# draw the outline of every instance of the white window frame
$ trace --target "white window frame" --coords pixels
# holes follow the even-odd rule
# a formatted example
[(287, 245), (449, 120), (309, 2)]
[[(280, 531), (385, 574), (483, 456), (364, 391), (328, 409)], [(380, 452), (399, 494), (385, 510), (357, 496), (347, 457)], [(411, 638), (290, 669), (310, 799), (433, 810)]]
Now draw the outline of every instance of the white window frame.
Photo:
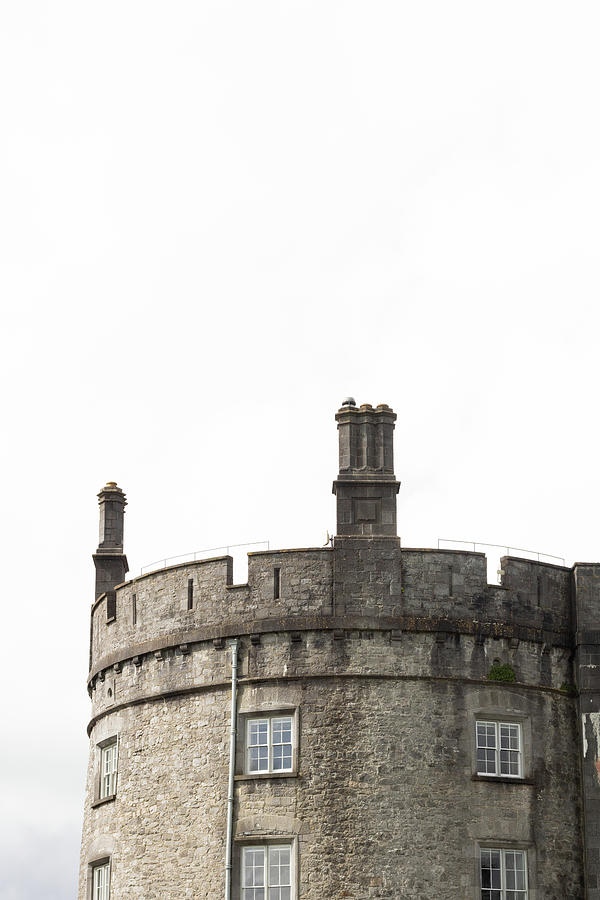
[[(480, 888), (478, 896), (483, 900), (496, 900), (493, 895), (497, 895), (497, 900), (507, 900), (509, 894), (517, 900), (528, 900), (529, 896), (528, 875), (528, 855), (526, 849), (492, 847), (480, 846), (479, 863), (479, 880)], [(483, 887), (482, 880), (482, 855), (484, 852), (489, 853), (498, 853), (500, 856), (500, 867), (501, 883), (500, 887)], [(516, 887), (508, 887), (506, 873), (506, 854), (522, 854), (524, 865), (524, 880), (525, 884), (524, 889), (516, 889)]]
[[(496, 777), (518, 779), (523, 779), (523, 729), (520, 722), (478, 718), (475, 722), (475, 758), (477, 775), (483, 777)], [(517, 753), (518, 773), (502, 772), (501, 748), (501, 727), (517, 728), (518, 748), (504, 748)], [(478, 749), (494, 750), (494, 764), (495, 768), (494, 772), (482, 771), (478, 758)], [(479, 725), (494, 727), (494, 735), (495, 747), (491, 748), (479, 743)]]
[[(241, 857), (241, 900), (255, 900), (255, 889), (262, 889), (264, 900), (270, 900), (271, 892), (274, 888), (289, 888), (288, 896), (291, 900), (295, 897), (294, 882), (295, 865), (293, 847), (292, 843), (271, 843), (267, 844), (253, 844), (242, 847)], [(271, 854), (283, 850), (287, 850), (289, 854), (289, 879), (287, 884), (272, 884), (270, 880), (271, 868)], [(263, 885), (253, 886), (246, 886), (246, 856), (249, 851), (263, 851)]]
[(110, 882), (111, 868), (109, 859), (92, 865), (91, 874), (91, 900), (109, 900), (110, 894)]
[[(290, 773), (294, 770), (295, 744), (295, 717), (293, 713), (276, 713), (272, 715), (253, 716), (246, 718), (245, 737), (245, 772), (250, 775)], [(290, 721), (290, 741), (275, 743), (273, 739), (273, 723), (283, 720)], [(267, 766), (262, 768), (251, 768), (250, 751), (257, 746), (267, 747)], [(274, 768), (274, 746), (286, 746), (290, 745), (290, 758), (288, 767)], [(267, 740), (265, 744), (251, 743), (251, 725), (266, 723)]]
[(98, 798), (102, 800), (110, 797), (115, 796), (117, 788), (118, 770), (118, 756), (119, 748), (118, 735), (99, 744), (99, 783)]

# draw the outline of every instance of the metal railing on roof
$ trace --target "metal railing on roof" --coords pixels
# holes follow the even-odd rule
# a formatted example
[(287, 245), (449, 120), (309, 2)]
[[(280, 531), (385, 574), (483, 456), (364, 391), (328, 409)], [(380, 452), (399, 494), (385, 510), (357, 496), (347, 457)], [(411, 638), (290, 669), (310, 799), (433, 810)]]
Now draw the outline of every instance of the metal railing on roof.
[(156, 561), (142, 567), (140, 571), (140, 576), (148, 572), (162, 569), (180, 563), (193, 562), (213, 556), (217, 556), (230, 555), (230, 551), (242, 548), (262, 546), (269, 550), (270, 546), (269, 541), (262, 541), (258, 542), (252, 542), (208, 548)]
[(451, 543), (472, 546), (474, 553), (477, 547), (487, 547), (494, 548), (506, 551), (506, 555), (510, 555), (529, 554), (540, 562), (547, 560), (554, 560), (565, 566), (565, 559), (561, 557), (532, 550), (527, 550), (523, 548), (511, 547), (507, 545), (501, 545), (482, 542), (478, 542), (450, 539), (444, 539), (438, 538), (438, 549), (442, 549), (439, 543)]

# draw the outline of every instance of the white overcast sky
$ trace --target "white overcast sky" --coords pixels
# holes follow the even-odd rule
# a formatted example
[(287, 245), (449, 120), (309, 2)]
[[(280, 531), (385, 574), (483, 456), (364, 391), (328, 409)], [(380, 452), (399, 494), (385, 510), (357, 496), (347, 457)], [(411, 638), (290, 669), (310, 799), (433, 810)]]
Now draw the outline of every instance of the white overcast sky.
[(0, 11), (0, 210), (2, 419), (3, 575), (0, 900), (68, 900), (75, 897), (89, 709), (85, 683), (97, 524), (97, 490), (116, 479), (127, 493), (126, 548), (132, 572), (158, 558), (234, 542), (269, 540), (272, 547), (321, 545), (336, 524), (331, 484), (338, 464), (334, 412), (346, 395), (397, 410), (396, 471), (400, 480), (399, 531), (406, 546), (436, 546), (439, 536), (502, 543), (575, 559), (600, 560), (598, 442), (599, 242), (600, 234), (599, 5), (595, 2), (407, 2), (195, 0), (191, 2), (3, 0)]

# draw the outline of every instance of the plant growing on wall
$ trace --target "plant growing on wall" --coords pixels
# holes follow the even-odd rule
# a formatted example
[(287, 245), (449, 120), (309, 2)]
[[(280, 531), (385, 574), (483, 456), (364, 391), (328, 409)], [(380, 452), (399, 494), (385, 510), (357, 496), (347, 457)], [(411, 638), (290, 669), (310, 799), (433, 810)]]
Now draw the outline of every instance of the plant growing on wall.
[(492, 665), (487, 676), (488, 680), (508, 683), (516, 681), (516, 675), (514, 670), (508, 663), (502, 664), (497, 663)]

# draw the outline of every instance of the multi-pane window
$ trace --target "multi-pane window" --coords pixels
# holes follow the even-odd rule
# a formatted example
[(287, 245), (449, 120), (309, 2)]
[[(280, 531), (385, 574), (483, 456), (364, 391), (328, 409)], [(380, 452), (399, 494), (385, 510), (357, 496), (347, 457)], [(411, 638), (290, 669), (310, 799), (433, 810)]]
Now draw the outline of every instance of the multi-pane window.
[(292, 896), (291, 867), (291, 846), (287, 845), (269, 845), (243, 848), (242, 873), (242, 900), (291, 900)]
[(112, 796), (116, 793), (117, 767), (117, 739), (101, 748), (100, 755), (100, 799)]
[(477, 773), (481, 775), (500, 775), (510, 777), (522, 777), (522, 750), (521, 727), (519, 723), (508, 723), (488, 721), (476, 721)]
[(109, 900), (110, 884), (110, 861), (102, 864), (94, 866), (93, 870), (92, 895), (92, 900)]
[(494, 849), (484, 849), (480, 850), (481, 900), (527, 900), (528, 895), (527, 884), (527, 863), (525, 851)]
[(293, 762), (292, 746), (293, 742), (293, 716), (276, 716), (275, 717), (248, 719), (246, 726), (246, 738), (247, 772), (252, 773), (262, 773), (291, 771)]

